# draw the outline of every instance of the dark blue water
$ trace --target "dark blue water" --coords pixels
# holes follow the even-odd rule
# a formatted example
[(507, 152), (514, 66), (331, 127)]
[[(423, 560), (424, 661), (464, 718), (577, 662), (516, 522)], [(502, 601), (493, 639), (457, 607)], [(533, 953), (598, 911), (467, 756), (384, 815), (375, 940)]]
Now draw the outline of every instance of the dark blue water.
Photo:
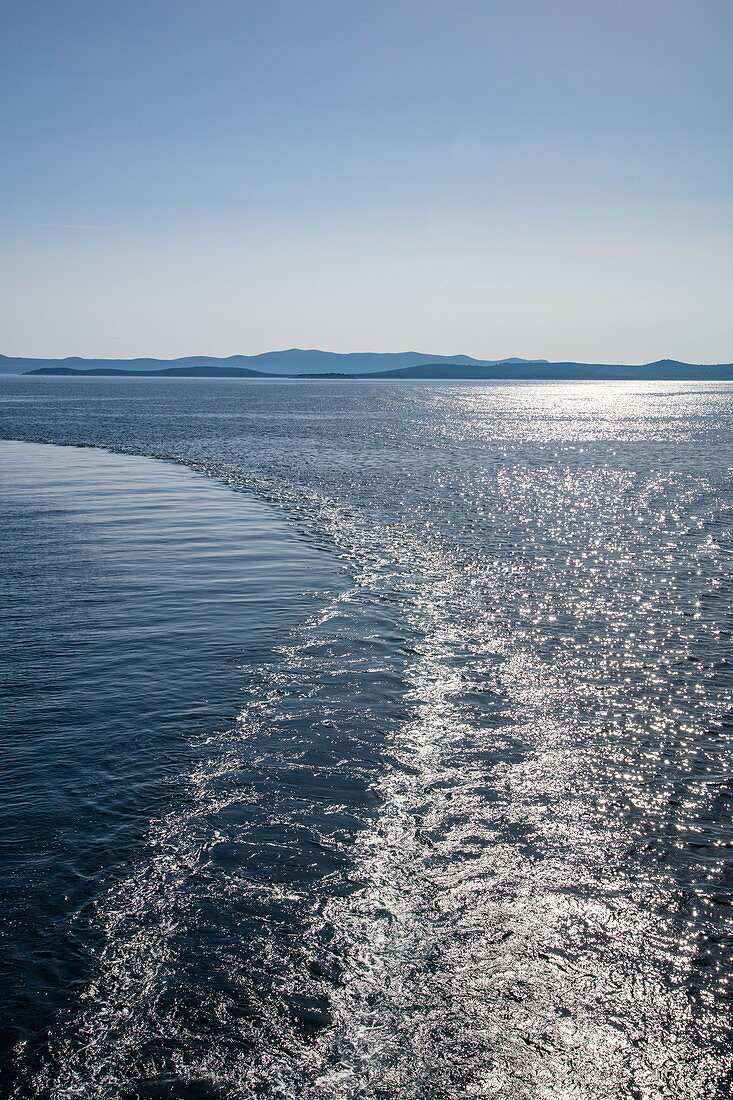
[[(721, 1098), (730, 1095), (731, 881), (731, 494), (733, 386), (640, 384), (407, 385), (3, 379), (0, 428), (5, 437), (109, 447), (127, 454), (53, 450), (54, 461), (9, 462), (9, 587), (15, 644), (1, 658), (9, 671), (8, 791), (22, 806), (8, 813), (6, 976), (11, 1005), (6, 1043), (19, 1097), (278, 1097)], [(179, 467), (132, 458), (133, 452), (177, 460)]]
[(248, 684), (314, 604), (314, 587), (338, 584), (338, 570), (310, 543), (295, 537), (277, 513), (183, 468), (140, 458), (22, 443), (1, 443), (5, 641), (0, 667), (3, 674), (2, 910), (5, 933), (0, 967), (5, 1005), (3, 1044), (6, 1057), (19, 1042), (29, 1056), (60, 1011), (75, 1003), (82, 983), (94, 980), (88, 952), (104, 948), (98, 925), (100, 898), (124, 881), (125, 896), (144, 903), (139, 880), (160, 850), (161, 838), (150, 834), (150, 822), (170, 812), (200, 813), (201, 805), (191, 801), (191, 769), (219, 764), (223, 732), (232, 727)]

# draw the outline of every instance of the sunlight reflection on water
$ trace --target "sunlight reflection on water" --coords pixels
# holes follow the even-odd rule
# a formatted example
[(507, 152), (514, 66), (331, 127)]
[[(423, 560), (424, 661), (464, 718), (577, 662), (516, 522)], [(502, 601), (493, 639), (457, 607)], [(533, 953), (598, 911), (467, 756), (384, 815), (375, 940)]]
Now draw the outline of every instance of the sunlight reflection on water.
[[(108, 974), (62, 1039), (64, 1069), (43, 1079), (53, 1097), (83, 1096), (91, 1078), (101, 1090), (137, 1089), (145, 1071), (151, 1098), (184, 1081), (191, 1097), (433, 1098), (706, 1100), (725, 1096), (729, 1084), (730, 900), (730, 434), (733, 386), (629, 385), (368, 386), (205, 384), (178, 388), (150, 382), (77, 388), (79, 409), (59, 428), (48, 414), (64, 385), (46, 383), (13, 422), (16, 431), (164, 453), (276, 502), (303, 530), (321, 532), (348, 568), (351, 585), (297, 630), (255, 680), (238, 724), (188, 778), (190, 798), (152, 828), (178, 872), (152, 857), (133, 921), (122, 892), (101, 905), (102, 917), (120, 903), (127, 931), (109, 922)], [(167, 970), (145, 969), (159, 943), (165, 944)], [(142, 975), (156, 976), (132, 989), (131, 943)], [(115, 417), (96, 402), (101, 392), (117, 396)]]

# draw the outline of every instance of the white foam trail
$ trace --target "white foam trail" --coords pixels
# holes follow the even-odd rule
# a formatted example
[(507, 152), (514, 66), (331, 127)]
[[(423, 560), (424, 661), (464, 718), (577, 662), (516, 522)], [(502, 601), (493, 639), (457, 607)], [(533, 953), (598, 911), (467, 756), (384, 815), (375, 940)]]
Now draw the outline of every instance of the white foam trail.
[[(337, 645), (356, 654), (372, 615), (386, 597), (414, 654), (403, 661), (409, 717), (390, 726), (380, 751), (386, 766), (376, 788), (382, 809), (352, 847), (351, 890), (314, 898), (305, 952), (326, 932), (341, 974), (318, 981), (297, 973), (303, 957), (272, 958), (273, 966), (286, 964), (282, 985), (329, 998), (332, 1023), (310, 1042), (288, 1026), (276, 998), (259, 1003), (259, 1033), (247, 1034), (222, 1014), (222, 1037), (205, 1047), (160, 1010), (182, 899), (190, 898), (204, 849), (218, 840), (196, 826), (242, 799), (236, 780), (242, 746), (227, 737), (213, 740), (209, 758), (189, 777), (193, 812), (173, 815), (151, 833), (151, 863), (110, 899), (102, 985), (89, 991), (90, 1010), (65, 1048), (67, 1065), (51, 1084), (54, 1100), (110, 1095), (139, 1078), (141, 1047), (166, 1024), (166, 1039), (180, 1044), (171, 1072), (186, 1080), (212, 1080), (227, 1097), (323, 1100), (431, 1100), (446, 1097), (491, 1097), (506, 1100), (614, 1100), (625, 1094), (644, 1100), (710, 1100), (722, 1079), (715, 1039), (722, 1032), (712, 1010), (695, 1018), (683, 988), (670, 987), (645, 945), (675, 940), (642, 893), (635, 897), (616, 850), (629, 841), (622, 820), (598, 812), (598, 788), (585, 754), (600, 752), (597, 727), (583, 724), (583, 689), (569, 665), (544, 666), (531, 639), (511, 637), (493, 620), (491, 610), (510, 597), (514, 578), (468, 578), (458, 561), (431, 559), (432, 549), (367, 531), (330, 501), (320, 500), (319, 513), (354, 569), (355, 586), (330, 604), (283, 652), (265, 693), (242, 714), (243, 731), (261, 730), (283, 719), (282, 700), (289, 700), (310, 667), (315, 681), (325, 668), (308, 654)], [(372, 730), (379, 722), (365, 711), (364, 724)], [(251, 888), (234, 872), (237, 889)], [(228, 775), (234, 788), (222, 796)]]

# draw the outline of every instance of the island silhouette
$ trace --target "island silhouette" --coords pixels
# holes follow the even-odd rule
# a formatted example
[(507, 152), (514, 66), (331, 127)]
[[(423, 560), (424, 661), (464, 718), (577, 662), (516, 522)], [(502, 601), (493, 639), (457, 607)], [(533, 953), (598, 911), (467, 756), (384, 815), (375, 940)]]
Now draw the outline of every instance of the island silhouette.
[(78, 357), (48, 359), (0, 356), (0, 374), (71, 376), (105, 376), (275, 379), (279, 378), (459, 380), (578, 380), (733, 381), (733, 364), (692, 364), (667, 358), (639, 365), (511, 358), (479, 360), (466, 355), (438, 356), (413, 352), (379, 353), (339, 353), (316, 350), (291, 349), (251, 355), (235, 355), (227, 358), (192, 356), (169, 360), (150, 358), (122, 359), (86, 359)]

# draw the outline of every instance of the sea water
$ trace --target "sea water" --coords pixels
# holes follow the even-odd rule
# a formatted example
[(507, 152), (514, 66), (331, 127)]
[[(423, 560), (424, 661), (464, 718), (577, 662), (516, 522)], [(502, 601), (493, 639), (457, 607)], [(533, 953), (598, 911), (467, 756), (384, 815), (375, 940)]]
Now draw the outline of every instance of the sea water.
[(3, 444), (11, 642), (0, 658), (9, 677), (4, 888), (8, 1072), (18, 1097), (527, 1098), (723, 1098), (730, 1093), (731, 877), (731, 438), (733, 386), (725, 384), (436, 384), (6, 379), (1, 380), (0, 433), (46, 446)]

